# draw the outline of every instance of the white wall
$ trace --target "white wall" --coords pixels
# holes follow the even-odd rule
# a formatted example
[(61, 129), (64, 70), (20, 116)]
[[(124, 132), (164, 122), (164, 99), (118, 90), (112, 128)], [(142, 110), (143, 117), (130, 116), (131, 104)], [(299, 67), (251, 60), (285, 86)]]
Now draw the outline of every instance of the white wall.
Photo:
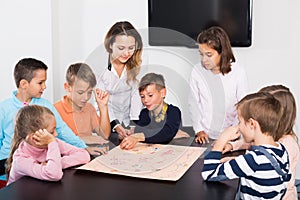
[[(49, 67), (47, 86), (45, 97), (53, 101), (59, 100), (64, 93), (63, 86), (65, 72), (69, 64), (79, 61), (86, 61), (93, 66), (96, 74), (106, 66), (107, 56), (103, 48), (104, 37), (109, 28), (117, 21), (124, 20), (130, 21), (142, 34), (145, 45), (143, 56), (143, 73), (149, 70), (154, 70), (166, 74), (166, 80), (168, 87), (168, 102), (177, 104), (184, 109), (187, 102), (182, 98), (189, 89), (185, 87), (188, 82), (189, 74), (192, 65), (196, 60), (194, 51), (184, 48), (167, 48), (151, 47), (147, 45), (147, 0), (112, 0), (108, 1), (90, 0), (43, 0), (29, 0), (25, 1), (17, 0), (3, 0), (0, 4), (0, 22), (2, 26), (0, 36), (0, 54), (2, 63), (0, 77), (1, 82), (0, 87), (1, 94), (0, 100), (9, 97), (14, 86), (12, 79), (12, 70), (15, 63), (22, 57), (31, 56), (43, 60)], [(299, 108), (300, 88), (297, 83), (299, 62), (298, 58), (300, 42), (300, 14), (298, 10), (300, 6), (300, 0), (253, 0), (253, 42), (251, 48), (234, 48), (237, 61), (246, 69), (249, 81), (250, 91), (254, 92), (267, 85), (276, 84), (283, 84), (289, 87), (295, 96)], [(189, 114), (184, 110), (184, 124), (189, 125)], [(299, 116), (296, 122), (295, 132), (300, 133)], [(298, 108), (296, 115), (300, 116), (300, 112)], [(53, 82), (52, 73), (55, 77)]]
[[(53, 34), (58, 34), (58, 38), (53, 41), (54, 49), (54, 58), (55, 68), (59, 77), (55, 82), (56, 91), (54, 94), (54, 100), (58, 100), (64, 93), (63, 87), (64, 75), (66, 69), (70, 63), (78, 61), (85, 61), (92, 65), (97, 73), (101, 71), (106, 65), (107, 59), (103, 46), (104, 37), (111, 25), (120, 20), (128, 20), (140, 31), (143, 37), (145, 46), (143, 54), (143, 65), (144, 71), (152, 70), (152, 66), (163, 73), (170, 70), (176, 73), (185, 80), (188, 80), (192, 62), (188, 63), (190, 50), (183, 48), (157, 47), (149, 47), (147, 44), (147, 27), (148, 23), (147, 14), (147, 1), (135, 0), (127, 0), (125, 4), (122, 0), (101, 1), (93, 0), (82, 0), (78, 1), (66, 0), (62, 1), (56, 0), (56, 7), (53, 8), (53, 14), (60, 17), (56, 18)], [(238, 62), (245, 67), (248, 74), (250, 91), (254, 92), (267, 85), (274, 84), (283, 84), (289, 87), (295, 95), (297, 102), (299, 102), (300, 96), (300, 87), (298, 87), (296, 82), (297, 78), (297, 47), (300, 43), (299, 35), (300, 31), (300, 23), (299, 19), (300, 13), (296, 11), (300, 5), (300, 1), (296, 0), (262, 0), (253, 2), (253, 39), (251, 48), (234, 48)], [(178, 101), (178, 96), (174, 93), (181, 89), (173, 88), (169, 88), (169, 93), (167, 96), (170, 101), (185, 107), (185, 101)], [(172, 77), (166, 76), (167, 85), (176, 81)], [(184, 115), (184, 122), (189, 125), (188, 115)], [(297, 120), (296, 132), (300, 132), (299, 127), (299, 120)], [(182, 87), (182, 91), (185, 92), (187, 88)], [(131, 5), (135, 5), (137, 9), (133, 9)], [(192, 57), (196, 54), (192, 51)], [(300, 116), (299, 109), (297, 115)]]
[(48, 72), (48, 80), (46, 83), (47, 88), (45, 92), (44, 97), (49, 99), (53, 99), (53, 81), (52, 76), (53, 72), (52, 65), (52, 51), (51, 18), (51, 0), (28, 0), (24, 1), (20, 0), (1, 0), (0, 5), (0, 23), (1, 27), (0, 36), (0, 81), (1, 79), (0, 89), (1, 93), (0, 100), (10, 97), (12, 93), (16, 88), (13, 78), (13, 70), (16, 63), (21, 59), (27, 57), (33, 57), (42, 61), (49, 67)]

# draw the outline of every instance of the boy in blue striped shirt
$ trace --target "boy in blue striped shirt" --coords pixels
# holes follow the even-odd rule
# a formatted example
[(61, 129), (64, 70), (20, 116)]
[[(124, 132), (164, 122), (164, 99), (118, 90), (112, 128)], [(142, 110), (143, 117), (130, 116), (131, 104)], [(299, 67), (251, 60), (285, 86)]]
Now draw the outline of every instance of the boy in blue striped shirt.
[[(289, 164), (288, 155), (283, 145), (276, 141), (282, 136), (277, 131), (282, 114), (281, 106), (279, 101), (269, 94), (260, 92), (261, 93), (250, 94), (243, 98), (237, 105), (239, 125), (234, 127), (230, 127), (224, 131), (214, 145), (212, 150), (204, 159), (204, 166), (202, 170), (202, 175), (205, 181), (219, 181), (237, 178), (240, 178), (240, 187), (237, 195), (237, 199), (281, 199), (286, 191), (287, 184), (291, 177), (289, 170)], [(226, 143), (240, 136), (242, 134), (246, 142), (253, 142), (253, 146), (244, 154), (224, 163), (220, 162), (222, 151)]]

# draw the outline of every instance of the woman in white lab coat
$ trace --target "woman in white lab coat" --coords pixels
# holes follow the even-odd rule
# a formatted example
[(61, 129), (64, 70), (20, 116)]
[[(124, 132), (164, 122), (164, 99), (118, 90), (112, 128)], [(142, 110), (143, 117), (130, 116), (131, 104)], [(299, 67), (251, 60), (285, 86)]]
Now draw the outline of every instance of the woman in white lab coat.
[(122, 21), (114, 24), (110, 29), (106, 35), (104, 43), (106, 50), (109, 54), (109, 62), (108, 66), (101, 74), (99, 80), (99, 87), (104, 90), (108, 91), (110, 95), (108, 106), (112, 131), (117, 132), (120, 139), (122, 139), (130, 133), (123, 127), (129, 127), (131, 120), (137, 120), (142, 106), (138, 90), (138, 83), (137, 76), (139, 73), (142, 60), (141, 57), (142, 55), (143, 45), (141, 37), (137, 30), (133, 26), (132, 24), (126, 21)]

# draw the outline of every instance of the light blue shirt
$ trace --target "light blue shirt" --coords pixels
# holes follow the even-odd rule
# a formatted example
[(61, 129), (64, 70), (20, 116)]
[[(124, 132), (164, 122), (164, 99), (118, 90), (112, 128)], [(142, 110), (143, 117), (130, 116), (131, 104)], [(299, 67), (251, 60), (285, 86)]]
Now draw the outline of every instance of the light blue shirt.
[[(20, 100), (16, 98), (17, 91), (13, 91), (13, 97), (0, 102), (0, 160), (8, 158), (10, 153), (11, 144), (14, 132), (14, 123), (15, 117), (20, 108), (24, 106)], [(62, 119), (59, 114), (56, 110), (54, 106), (47, 100), (42, 98), (32, 98), (30, 105), (34, 104), (46, 107), (50, 109), (54, 113), (56, 120), (56, 130), (58, 135), (57, 137), (62, 140), (72, 145), (76, 146), (80, 148), (87, 148), (86, 144), (77, 136), (71, 130)], [(6, 180), (6, 175), (0, 176), (0, 180)]]

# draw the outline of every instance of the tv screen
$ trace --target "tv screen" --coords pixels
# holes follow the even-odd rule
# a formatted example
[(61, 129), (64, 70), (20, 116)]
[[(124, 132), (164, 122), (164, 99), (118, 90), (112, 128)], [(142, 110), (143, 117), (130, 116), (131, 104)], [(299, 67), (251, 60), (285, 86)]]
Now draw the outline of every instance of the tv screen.
[(252, 0), (148, 0), (149, 44), (153, 46), (177, 46), (198, 47), (195, 43), (198, 35), (201, 31), (212, 26), (220, 26), (226, 31), (231, 41), (231, 45), (234, 47), (247, 47), (251, 46), (252, 24)]

